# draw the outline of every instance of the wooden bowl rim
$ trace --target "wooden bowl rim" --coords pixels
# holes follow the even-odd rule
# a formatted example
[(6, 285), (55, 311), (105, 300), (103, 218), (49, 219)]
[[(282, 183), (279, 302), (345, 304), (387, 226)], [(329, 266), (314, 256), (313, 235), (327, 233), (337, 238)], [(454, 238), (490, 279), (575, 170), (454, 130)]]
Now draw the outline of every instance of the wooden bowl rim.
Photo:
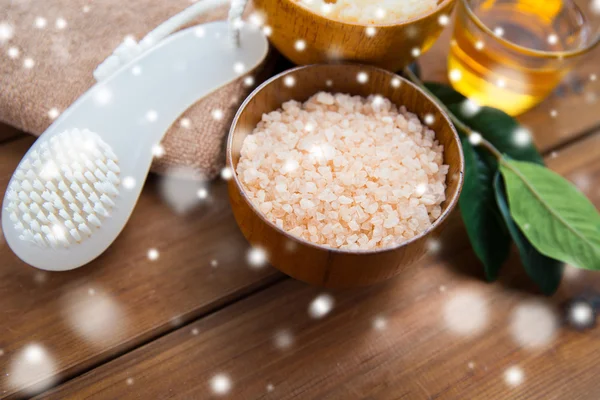
[[(270, 78), (253, 90), (240, 106), (232, 122), (228, 135), (226, 151), (226, 162), (232, 173), (232, 179), (240, 192), (240, 196), (257, 216), (268, 225), (289, 239), (317, 249), (341, 254), (364, 255), (392, 252), (409, 245), (427, 236), (444, 222), (457, 205), (464, 184), (464, 157), (460, 139), (454, 126), (444, 110), (423, 90), (405, 78), (381, 68), (363, 64), (346, 62), (334, 64), (314, 64), (295, 67), (284, 71)], [(402, 80), (402, 85), (407, 84), (411, 86), (436, 107), (450, 128), (459, 153), (459, 173), (457, 190), (454, 196), (450, 199), (445, 211), (433, 222), (429, 228), (414, 237), (394, 246), (367, 250), (355, 250), (339, 249), (317, 244), (295, 236), (278, 227), (264, 216), (249, 199), (238, 177), (233, 164), (232, 146), (234, 133), (241, 115), (250, 101), (262, 90), (274, 82), (300, 70), (318, 68), (325, 66), (336, 66), (343, 67), (348, 65), (357, 66), (366, 71), (378, 71)]]
[(388, 23), (380, 23), (368, 24), (344, 21), (339, 19), (330, 18), (321, 14), (315, 12), (299, 4), (293, 0), (283, 0), (291, 4), (295, 7), (304, 11), (312, 16), (315, 16), (321, 19), (347, 26), (356, 26), (365, 28), (369, 27), (384, 28), (388, 28), (405, 26), (424, 19), (436, 14), (440, 9), (458, 0), (444, 0), (432, 9), (408, 19), (400, 21)]

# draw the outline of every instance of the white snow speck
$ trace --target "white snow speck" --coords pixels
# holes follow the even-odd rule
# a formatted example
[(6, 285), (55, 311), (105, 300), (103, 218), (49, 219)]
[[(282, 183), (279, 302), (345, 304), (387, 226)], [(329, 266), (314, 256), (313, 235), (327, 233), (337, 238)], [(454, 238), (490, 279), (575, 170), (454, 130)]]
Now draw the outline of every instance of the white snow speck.
[(379, 331), (380, 331), (384, 330), (387, 326), (387, 321), (384, 317), (380, 316), (377, 316), (373, 321), (373, 328)]
[(106, 87), (101, 87), (94, 92), (94, 101), (95, 101), (97, 105), (103, 106), (108, 104), (112, 98), (112, 92)]
[(159, 158), (161, 157), (165, 154), (165, 150), (163, 146), (159, 144), (157, 144), (152, 147), (152, 153), (154, 157)]
[(244, 72), (246, 69), (245, 65), (241, 62), (235, 62), (233, 66), (234, 72), (239, 75), (240, 74), (244, 73)]
[(13, 26), (6, 22), (0, 22), (0, 43), (6, 42), (12, 38), (14, 34), (14, 31)]
[(10, 47), (7, 52), (7, 55), (12, 59), (14, 59), (18, 58), (20, 54), (20, 50), (16, 47)]
[(462, 74), (460, 70), (456, 69), (451, 69), (450, 72), (449, 76), (450, 80), (456, 82), (462, 79)]
[(532, 138), (531, 136), (531, 132), (525, 128), (521, 127), (517, 129), (516, 129), (513, 134), (513, 139), (514, 143), (518, 146), (525, 146), (531, 143)]
[(190, 128), (191, 124), (191, 122), (189, 118), (182, 118), (180, 121), (180, 126), (184, 128)]
[(481, 107), (479, 104), (474, 101), (470, 99), (465, 99), (461, 104), (461, 110), (467, 117), (471, 117), (475, 115), (480, 111)]
[(470, 134), (468, 138), (470, 143), (475, 146), (480, 144), (482, 140), (482, 138), (481, 134), (477, 132), (474, 132)]
[(147, 121), (152, 122), (153, 122), (157, 121), (158, 117), (158, 113), (154, 110), (150, 110), (146, 113), (146, 117)]
[(231, 390), (232, 384), (230, 379), (227, 375), (223, 374), (218, 374), (211, 379), (210, 384), (212, 390), (214, 394), (218, 395), (222, 395), (226, 394)]
[(34, 60), (31, 58), (25, 58), (23, 62), (23, 64), (24, 68), (29, 69), (33, 68), (35, 64)]
[(206, 188), (201, 188), (197, 190), (197, 195), (199, 199), (206, 199), (208, 195)]
[(294, 77), (290, 75), (284, 78), (284, 85), (288, 87), (292, 87), (295, 85), (296, 81)]
[(212, 118), (215, 120), (222, 120), (224, 115), (223, 111), (220, 109), (213, 109), (211, 113)]
[(288, 348), (292, 346), (294, 342), (294, 338), (292, 334), (289, 330), (285, 329), (286, 330), (281, 330), (277, 332), (274, 336), (274, 343), (277, 348), (281, 350), (287, 349)]
[(48, 112), (48, 117), (53, 120), (57, 118), (60, 114), (59, 110), (56, 108), (51, 108)]
[(63, 18), (60, 17), (56, 19), (55, 23), (55, 27), (60, 30), (65, 29), (67, 26), (67, 21)]
[(261, 268), (266, 264), (267, 260), (267, 255), (264, 249), (257, 247), (252, 247), (248, 252), (247, 256), (247, 260), (251, 267), (256, 268)]
[(334, 304), (334, 300), (332, 296), (327, 294), (322, 294), (318, 296), (310, 303), (308, 311), (309, 314), (312, 318), (319, 319), (327, 315), (333, 308)]
[(136, 184), (136, 179), (130, 176), (126, 176), (123, 180), (123, 187), (130, 190), (134, 188)]
[(414, 192), (417, 196), (421, 196), (425, 194), (426, 193), (428, 188), (427, 184), (425, 184), (421, 183), (423, 184), (418, 184), (415, 189)]
[(436, 238), (432, 238), (427, 241), (427, 247), (428, 251), (432, 253), (436, 253), (440, 251), (441, 249), (441, 242), (440, 240)]
[(549, 305), (542, 301), (530, 300), (525, 301), (518, 305), (512, 313), (510, 321), (510, 330), (512, 338), (520, 345), (527, 348), (538, 348), (550, 344), (556, 336), (559, 323), (556, 313)]
[(425, 124), (430, 125), (432, 125), (435, 121), (435, 116), (434, 118), (433, 114), (427, 114), (424, 116), (424, 120)]
[(505, 381), (508, 385), (513, 387), (516, 386), (520, 385), (523, 381), (524, 379), (524, 375), (523, 371), (520, 367), (516, 366), (512, 366), (505, 371), (504, 376)]
[(571, 304), (568, 310), (568, 319), (571, 325), (578, 329), (585, 329), (590, 327), (594, 325), (596, 316), (594, 310), (591, 305), (587, 301), (580, 300)]
[(11, 387), (17, 390), (24, 390), (28, 397), (34, 395), (34, 393), (47, 388), (55, 383), (53, 379), (45, 381), (48, 377), (56, 376), (55, 362), (45, 348), (35, 342), (27, 345), (18, 353), (12, 358), (10, 366), (9, 373), (6, 373), (6, 383)]
[(222, 179), (227, 180), (231, 179), (233, 175), (233, 174), (232, 170), (228, 167), (226, 167), (222, 169), (220, 174)]
[(150, 261), (154, 261), (158, 259), (159, 257), (159, 252), (157, 249), (153, 248), (150, 248), (147, 253), (147, 257)]
[(248, 87), (253, 86), (255, 82), (254, 78), (252, 76), (248, 76), (244, 78), (244, 85)]
[(476, 292), (468, 291), (463, 291), (456, 294), (445, 303), (444, 308), (444, 320), (448, 329), (457, 334), (464, 336), (478, 334), (486, 327), (488, 319), (488, 311), (487, 302), (482, 295)]
[(47, 21), (45, 18), (41, 17), (36, 17), (36, 18), (34, 23), (36, 28), (41, 29), (45, 28), (47, 25)]

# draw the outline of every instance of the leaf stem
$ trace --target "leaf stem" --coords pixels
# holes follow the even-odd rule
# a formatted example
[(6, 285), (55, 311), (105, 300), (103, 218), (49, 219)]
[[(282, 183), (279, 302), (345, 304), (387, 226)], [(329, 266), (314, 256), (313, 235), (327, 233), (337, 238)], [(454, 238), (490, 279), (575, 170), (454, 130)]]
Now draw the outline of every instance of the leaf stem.
[[(449, 116), (451, 120), (458, 129), (461, 132), (468, 137), (470, 137), (474, 134), (481, 134), (473, 130), (452, 113), (446, 105), (426, 87), (424, 83), (419, 78), (410, 68), (406, 67), (403, 71), (410, 81), (411, 81), (430, 96), (437, 101), (439, 107)], [(500, 151), (487, 140), (485, 138), (481, 137), (478, 144), (480, 145), (493, 154), (496, 159), (502, 160), (503, 156)]]

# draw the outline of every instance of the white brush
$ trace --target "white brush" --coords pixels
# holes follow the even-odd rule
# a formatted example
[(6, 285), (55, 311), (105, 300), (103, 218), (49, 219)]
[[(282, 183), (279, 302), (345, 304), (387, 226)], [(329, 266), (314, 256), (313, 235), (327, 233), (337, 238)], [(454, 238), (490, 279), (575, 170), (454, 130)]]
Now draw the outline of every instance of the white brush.
[(256, 68), (266, 56), (268, 44), (261, 30), (242, 25), (239, 48), (232, 45), (229, 25), (223, 21), (190, 28), (172, 35), (146, 50), (86, 92), (53, 123), (32, 146), (19, 165), (9, 184), (3, 203), (2, 228), (9, 247), (25, 262), (38, 268), (49, 270), (69, 270), (85, 264), (97, 257), (113, 242), (125, 225), (135, 206), (153, 158), (153, 151), (171, 125), (184, 111), (201, 98)]

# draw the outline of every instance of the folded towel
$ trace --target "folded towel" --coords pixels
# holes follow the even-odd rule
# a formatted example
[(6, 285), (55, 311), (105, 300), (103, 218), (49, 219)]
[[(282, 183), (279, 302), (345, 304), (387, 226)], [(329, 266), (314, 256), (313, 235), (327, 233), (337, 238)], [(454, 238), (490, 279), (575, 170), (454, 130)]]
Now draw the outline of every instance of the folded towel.
[[(190, 0), (149, 1), (139, 0), (104, 0), (100, 1), (80, 0), (0, 0), (0, 89), (0, 121), (35, 135), (41, 134), (51, 123), (55, 117), (95, 83), (92, 72), (129, 34), (139, 40), (160, 23), (190, 5)], [(193, 172), (194, 176), (207, 179), (213, 178), (221, 170), (224, 160), (222, 143), (238, 106), (251, 90), (240, 79), (201, 100), (184, 113), (185, 123), (175, 122), (163, 140), (164, 155), (153, 163), (152, 172), (167, 173), (174, 171), (186, 171), (186, 176)], [(193, 24), (226, 19), (227, 7), (208, 12)], [(254, 80), (257, 84), (269, 74), (274, 57), (270, 57)], [(210, 114), (217, 108), (223, 111), (223, 119), (215, 120)]]

